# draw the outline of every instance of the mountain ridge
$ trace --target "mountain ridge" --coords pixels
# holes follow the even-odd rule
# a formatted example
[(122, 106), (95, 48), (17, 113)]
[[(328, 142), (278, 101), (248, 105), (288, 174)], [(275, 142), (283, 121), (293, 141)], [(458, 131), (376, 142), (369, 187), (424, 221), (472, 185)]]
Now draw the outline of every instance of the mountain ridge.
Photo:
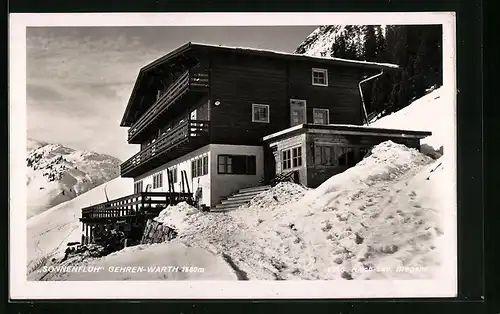
[(27, 218), (41, 213), (56, 205), (74, 198), (102, 184), (119, 176), (119, 167), (121, 160), (112, 156), (91, 151), (77, 150), (62, 145), (40, 141), (32, 138), (28, 138), (26, 162), (27, 172)]

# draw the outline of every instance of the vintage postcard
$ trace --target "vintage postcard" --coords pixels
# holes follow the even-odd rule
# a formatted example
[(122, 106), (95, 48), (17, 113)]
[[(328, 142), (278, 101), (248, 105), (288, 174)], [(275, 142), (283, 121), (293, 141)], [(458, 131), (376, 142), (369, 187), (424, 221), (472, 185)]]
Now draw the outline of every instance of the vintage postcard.
[(454, 297), (457, 293), (456, 88), (455, 14), (445, 13), (366, 13), (206, 14), (202, 13), (146, 14), (11, 14), (10, 21), (10, 276), (11, 299), (47, 299), (292, 298)]

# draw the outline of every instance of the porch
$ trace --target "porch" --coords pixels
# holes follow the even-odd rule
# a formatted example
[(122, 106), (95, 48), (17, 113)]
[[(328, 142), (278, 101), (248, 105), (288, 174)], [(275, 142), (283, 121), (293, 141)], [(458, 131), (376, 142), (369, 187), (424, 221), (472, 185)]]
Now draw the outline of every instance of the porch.
[(122, 231), (130, 240), (135, 241), (140, 240), (147, 220), (156, 216), (169, 205), (174, 205), (183, 202), (194, 205), (193, 193), (165, 192), (141, 192), (117, 199), (83, 208), (81, 211), (82, 215), (80, 219), (82, 223), (82, 243), (86, 244), (98, 242), (106, 230), (113, 229)]

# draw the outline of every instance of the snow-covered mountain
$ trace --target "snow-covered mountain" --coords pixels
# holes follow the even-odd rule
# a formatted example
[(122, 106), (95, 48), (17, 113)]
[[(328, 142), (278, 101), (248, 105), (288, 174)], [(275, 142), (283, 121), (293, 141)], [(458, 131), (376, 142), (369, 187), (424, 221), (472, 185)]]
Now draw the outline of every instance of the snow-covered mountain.
[(341, 37), (346, 40), (345, 45), (352, 46), (362, 49), (362, 47), (364, 40), (363, 26), (355, 25), (324, 25), (315, 30), (299, 45), (294, 53), (312, 56), (334, 56), (333, 50), (332, 48), (334, 43)]
[(27, 145), (27, 156), (26, 160), (27, 166), (27, 218), (31, 217), (61, 203), (84, 193), (93, 188), (119, 176), (119, 170), (120, 160), (108, 155), (76, 150), (57, 144), (51, 144), (28, 138)]

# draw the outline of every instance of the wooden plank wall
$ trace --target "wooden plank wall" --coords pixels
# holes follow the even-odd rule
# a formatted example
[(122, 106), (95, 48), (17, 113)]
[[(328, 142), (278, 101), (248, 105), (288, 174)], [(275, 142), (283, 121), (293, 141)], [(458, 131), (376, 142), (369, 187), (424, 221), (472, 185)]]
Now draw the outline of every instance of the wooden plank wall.
[[(260, 58), (224, 53), (213, 54), (210, 81), (211, 79), (211, 94), (212, 104), (211, 108), (212, 136), (212, 143), (221, 144), (260, 145), (262, 137), (286, 128), (289, 126), (287, 99), (286, 62), (264, 58)], [(252, 122), (252, 103), (265, 104), (270, 106), (270, 123), (264, 123)], [(220, 102), (219, 106), (215, 106), (216, 101)]]
[(348, 166), (329, 166), (315, 165), (314, 160), (314, 144), (326, 144), (353, 147), (359, 147), (370, 148), (385, 141), (390, 140), (396, 143), (402, 144), (412, 148), (419, 149), (420, 147), (420, 141), (417, 139), (399, 138), (384, 136), (370, 136), (364, 135), (360, 136), (352, 135), (345, 135), (318, 133), (309, 133), (306, 137), (307, 175), (307, 186), (313, 188), (318, 186), (331, 177), (348, 169)]
[[(307, 101), (307, 119), (308, 123), (313, 123), (313, 108), (318, 108), (329, 109), (329, 123), (362, 124), (361, 101), (358, 86), (366, 70), (338, 65), (327, 65), (316, 62), (303, 62), (298, 62), (290, 63), (289, 75), (290, 87), (290, 93), (289, 98), (296, 99), (303, 99)], [(328, 70), (328, 86), (318, 86), (312, 85), (312, 68), (322, 68)]]

